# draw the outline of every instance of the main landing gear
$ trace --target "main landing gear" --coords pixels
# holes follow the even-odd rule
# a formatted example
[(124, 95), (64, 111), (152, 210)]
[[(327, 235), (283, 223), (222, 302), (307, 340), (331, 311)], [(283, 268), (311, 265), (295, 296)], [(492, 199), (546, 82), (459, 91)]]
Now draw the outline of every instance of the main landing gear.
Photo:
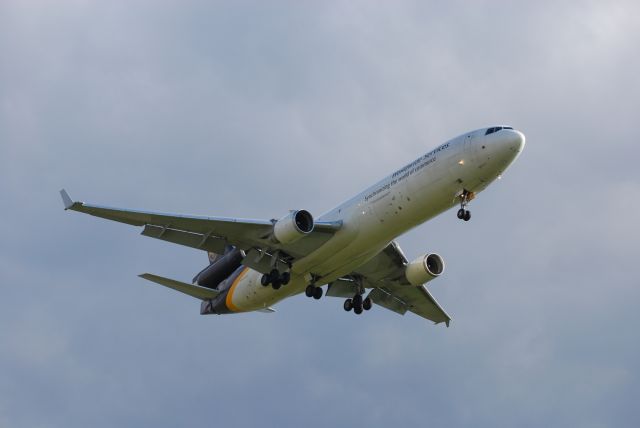
[(370, 310), (373, 305), (371, 298), (369, 297), (363, 299), (362, 294), (357, 294), (352, 298), (346, 299), (343, 306), (345, 311), (349, 312), (353, 309), (354, 313), (359, 315), (365, 310)]
[(458, 218), (465, 221), (469, 221), (471, 217), (470, 211), (466, 209), (466, 207), (470, 201), (474, 197), (474, 193), (464, 189), (461, 195), (459, 196), (460, 200), (460, 205), (462, 207), (458, 210), (457, 215)]
[(262, 275), (261, 280), (261, 284), (266, 287), (266, 286), (271, 285), (274, 290), (280, 289), (282, 285), (287, 285), (290, 281), (290, 272), (285, 272), (281, 273), (275, 268), (268, 273)]
[(321, 287), (318, 287), (314, 285), (308, 285), (305, 290), (305, 294), (306, 296), (311, 298), (312, 297), (317, 300), (319, 300), (323, 295), (323, 291)]

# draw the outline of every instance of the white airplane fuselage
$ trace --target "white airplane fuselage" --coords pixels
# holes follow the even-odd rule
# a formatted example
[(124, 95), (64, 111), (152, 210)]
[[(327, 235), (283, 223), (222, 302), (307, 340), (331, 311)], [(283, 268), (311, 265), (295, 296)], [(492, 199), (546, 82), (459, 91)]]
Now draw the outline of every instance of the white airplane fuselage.
[(308, 284), (310, 277), (319, 278), (318, 285), (329, 283), (356, 270), (386, 247), (393, 239), (426, 221), (459, 204), (461, 194), (466, 191), (475, 196), (501, 175), (523, 150), (525, 139), (521, 132), (508, 128), (486, 135), (488, 127), (458, 136), (428, 152), (337, 207), (319, 217), (318, 221), (342, 221), (342, 226), (331, 239), (318, 249), (291, 265), (291, 283), (277, 290), (261, 285), (261, 273), (246, 267), (239, 271), (230, 279), (232, 283), (219, 300), (229, 312), (243, 312), (264, 309), (285, 298), (303, 292)]

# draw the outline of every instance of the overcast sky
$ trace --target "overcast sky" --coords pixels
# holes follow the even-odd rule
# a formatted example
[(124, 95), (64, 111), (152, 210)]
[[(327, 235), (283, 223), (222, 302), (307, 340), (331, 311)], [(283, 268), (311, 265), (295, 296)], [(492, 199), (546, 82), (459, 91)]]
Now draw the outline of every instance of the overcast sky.
[[(640, 419), (639, 246), (640, 179), (637, 128), (640, 109), (640, 7), (638, 1), (442, 2), (418, 1), (229, 2), (189, 1), (52, 1), (1, 0), (0, 10), (0, 427), (348, 426), (533, 427), (636, 427)], [(398, 239), (409, 258), (433, 250), (445, 257), (448, 270), (429, 288), (454, 319), (449, 329), (409, 314), (402, 317), (378, 307), (360, 317), (343, 311), (341, 299), (310, 300), (300, 295), (277, 305), (278, 313), (202, 317), (196, 300), (136, 278), (143, 271), (188, 280), (207, 263), (206, 253), (138, 236), (140, 229), (62, 210), (57, 190), (66, 186), (73, 198), (101, 204), (159, 211), (272, 219), (298, 207), (320, 214), (437, 145), (468, 130), (499, 124), (510, 124), (527, 134), (527, 148), (510, 170), (472, 203), (473, 221), (460, 223), (452, 210)]]

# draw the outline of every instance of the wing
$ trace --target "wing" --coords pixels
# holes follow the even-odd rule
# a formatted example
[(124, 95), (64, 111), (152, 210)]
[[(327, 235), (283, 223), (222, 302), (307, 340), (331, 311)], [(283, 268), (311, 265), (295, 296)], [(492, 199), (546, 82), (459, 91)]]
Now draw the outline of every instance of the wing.
[(262, 272), (270, 271), (270, 256), (277, 253), (280, 261), (284, 263), (290, 263), (294, 260), (306, 256), (327, 242), (341, 226), (341, 222), (315, 222), (313, 231), (299, 240), (289, 244), (276, 243), (271, 239), (275, 220), (258, 220), (218, 217), (210, 217), (169, 214), (113, 208), (73, 201), (65, 190), (60, 191), (66, 210), (72, 210), (131, 225), (144, 227), (142, 235), (215, 253), (223, 253), (225, 246), (230, 244), (248, 252), (243, 264)]
[[(412, 312), (437, 324), (443, 322), (448, 326), (451, 318), (439, 304), (424, 285), (416, 287), (409, 284), (405, 277), (405, 267), (408, 262), (397, 242), (391, 242), (387, 247), (371, 260), (359, 268), (350, 276), (360, 276), (366, 288), (373, 288), (370, 297), (376, 304), (403, 315), (408, 311)], [(355, 293), (356, 288), (354, 282), (348, 278), (343, 278), (330, 285), (326, 295), (341, 297), (352, 297)]]

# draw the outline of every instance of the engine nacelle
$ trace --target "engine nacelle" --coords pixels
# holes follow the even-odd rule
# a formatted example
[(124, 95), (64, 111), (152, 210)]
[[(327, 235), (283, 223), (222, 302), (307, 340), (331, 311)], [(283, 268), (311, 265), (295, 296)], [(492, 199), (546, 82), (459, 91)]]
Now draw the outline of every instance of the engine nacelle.
[(273, 233), (274, 237), (279, 243), (288, 244), (296, 241), (312, 231), (314, 227), (314, 220), (311, 214), (305, 210), (296, 210), (283, 217), (275, 223)]
[(443, 273), (445, 265), (442, 257), (434, 253), (429, 253), (417, 258), (406, 266), (405, 275), (410, 284), (415, 286), (419, 286), (439, 276)]
[(216, 258), (214, 262), (204, 269), (193, 279), (193, 283), (205, 287), (215, 289), (222, 281), (228, 277), (240, 266), (242, 261), (246, 255), (242, 250), (235, 248)]

